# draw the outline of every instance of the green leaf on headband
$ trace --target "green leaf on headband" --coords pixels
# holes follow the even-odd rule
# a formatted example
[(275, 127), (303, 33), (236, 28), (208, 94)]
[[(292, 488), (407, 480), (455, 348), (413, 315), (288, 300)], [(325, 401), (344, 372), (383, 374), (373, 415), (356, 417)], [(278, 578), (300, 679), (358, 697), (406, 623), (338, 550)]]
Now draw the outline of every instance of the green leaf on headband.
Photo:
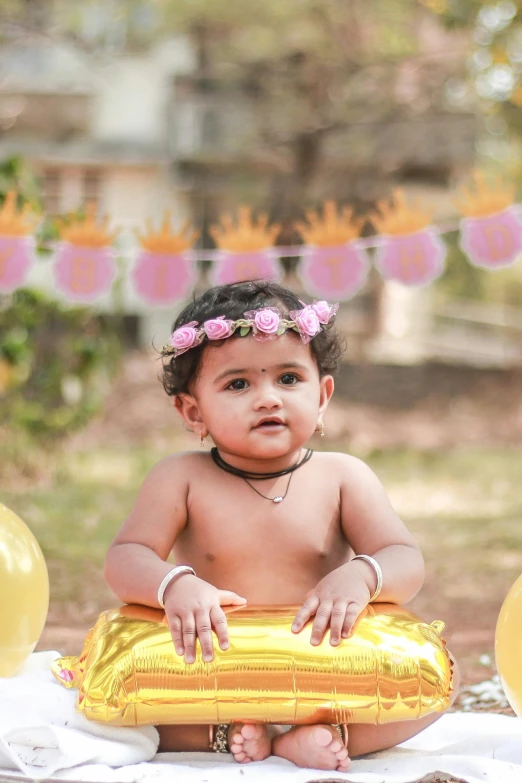
[(277, 336), (280, 336), (285, 333), (286, 329), (286, 326), (283, 324), (278, 327), (277, 332), (276, 331)]
[(246, 336), (249, 332), (251, 328), (250, 326), (242, 326), (240, 329), (240, 336), (242, 337)]

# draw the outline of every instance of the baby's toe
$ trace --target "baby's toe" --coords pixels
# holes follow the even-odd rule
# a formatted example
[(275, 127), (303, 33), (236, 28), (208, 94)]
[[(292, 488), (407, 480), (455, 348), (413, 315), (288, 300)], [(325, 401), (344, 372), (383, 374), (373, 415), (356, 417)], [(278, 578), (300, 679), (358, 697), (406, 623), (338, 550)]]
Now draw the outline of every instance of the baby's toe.
[(314, 727), (312, 732), (314, 741), (321, 747), (326, 747), (334, 741), (331, 732), (328, 728), (321, 726)]
[(244, 739), (250, 740), (254, 739), (258, 739), (263, 736), (265, 730), (263, 726), (258, 724), (244, 724), (241, 729), (241, 733)]

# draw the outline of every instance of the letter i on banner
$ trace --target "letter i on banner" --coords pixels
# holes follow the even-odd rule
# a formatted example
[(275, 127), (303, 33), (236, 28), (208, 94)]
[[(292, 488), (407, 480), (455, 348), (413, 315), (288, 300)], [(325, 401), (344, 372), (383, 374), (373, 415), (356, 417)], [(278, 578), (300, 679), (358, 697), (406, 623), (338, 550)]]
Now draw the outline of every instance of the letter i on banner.
[(380, 234), (376, 239), (375, 263), (384, 279), (397, 281), (410, 286), (420, 286), (430, 283), (442, 274), (447, 250), (439, 235), (438, 231), (431, 223), (432, 215), (421, 208), (409, 207), (401, 191), (395, 191), (392, 203), (378, 202), (378, 211), (371, 218)]
[(17, 207), (15, 192), (8, 192), (0, 211), (0, 293), (8, 293), (23, 286), (34, 260), (34, 238), (28, 235), (35, 229), (36, 217), (31, 211), (30, 207), (27, 203), (20, 212)]
[(460, 188), (460, 196), (457, 202), (461, 214), (465, 216), (461, 219), (459, 244), (471, 263), (476, 266), (494, 270), (513, 264), (519, 257), (522, 251), (522, 224), (514, 206), (515, 188), (498, 180), (487, 183), (482, 174), (476, 173), (474, 177), (474, 187)]
[(189, 229), (188, 223), (184, 224), (179, 233), (173, 233), (170, 228), (170, 214), (166, 212), (160, 232), (155, 233), (150, 223), (147, 224), (148, 234), (138, 236), (141, 247), (133, 272), (133, 280), (136, 291), (143, 300), (151, 304), (160, 305), (168, 305), (185, 298), (195, 283), (196, 275), (190, 251), (199, 234)]
[(211, 271), (211, 280), (214, 285), (218, 285), (260, 278), (278, 280), (281, 275), (281, 269), (276, 252), (272, 246), (280, 230), (280, 225), (267, 226), (268, 220), (266, 214), (261, 214), (255, 222), (252, 218), (250, 207), (239, 207), (237, 226), (235, 225), (231, 216), (226, 215), (221, 218), (220, 224), (211, 227), (210, 232), (220, 251)]
[(364, 220), (354, 218), (350, 208), (344, 206), (339, 217), (334, 201), (325, 201), (323, 208), (323, 218), (311, 209), (306, 213), (307, 223), (297, 223), (297, 228), (307, 243), (303, 248), (299, 274), (307, 293), (322, 297), (348, 300), (364, 287), (368, 275), (369, 263), (366, 253), (357, 243)]
[(101, 224), (96, 223), (93, 212), (90, 208), (84, 217), (76, 217), (66, 224), (62, 224), (59, 230), (62, 241), (59, 245), (55, 259), (54, 271), (57, 288), (68, 296), (69, 300), (80, 303), (91, 303), (109, 290), (116, 274), (114, 251), (111, 245), (115, 235), (107, 232), (107, 219)]

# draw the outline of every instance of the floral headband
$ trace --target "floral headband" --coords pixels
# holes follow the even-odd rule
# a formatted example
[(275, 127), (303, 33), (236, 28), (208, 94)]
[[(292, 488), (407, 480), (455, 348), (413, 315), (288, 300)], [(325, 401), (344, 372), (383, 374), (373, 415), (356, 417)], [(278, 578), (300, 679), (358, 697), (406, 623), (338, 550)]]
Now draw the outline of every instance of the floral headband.
[(288, 311), (289, 318), (281, 318), (281, 313), (276, 307), (267, 307), (245, 312), (244, 317), (234, 321), (223, 315), (206, 321), (200, 326), (196, 320), (186, 324), (173, 331), (170, 340), (170, 345), (163, 346), (162, 355), (172, 355), (176, 357), (197, 346), (206, 338), (210, 340), (221, 340), (231, 336), (238, 329), (241, 337), (246, 336), (251, 330), (253, 338), (261, 342), (272, 340), (290, 330), (296, 331), (306, 345), (327, 325), (337, 312), (339, 304), (330, 305), (325, 301), (317, 301), (310, 305), (304, 305), (301, 310)]

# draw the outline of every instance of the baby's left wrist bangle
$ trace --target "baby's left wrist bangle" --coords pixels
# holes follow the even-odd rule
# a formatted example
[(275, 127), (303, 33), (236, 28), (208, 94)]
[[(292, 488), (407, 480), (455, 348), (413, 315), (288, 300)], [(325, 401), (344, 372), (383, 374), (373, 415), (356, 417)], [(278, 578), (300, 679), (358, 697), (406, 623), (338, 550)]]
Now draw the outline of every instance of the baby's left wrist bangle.
[(186, 565), (180, 565), (173, 568), (166, 574), (159, 586), (157, 596), (157, 600), (161, 608), (165, 608), (164, 601), (164, 594), (169, 584), (174, 580), (183, 574), (187, 573), (196, 576), (195, 570), (191, 567)]
[(376, 575), (376, 587), (373, 593), (369, 599), (369, 603), (374, 602), (377, 598), (381, 592), (383, 584), (383, 577), (382, 570), (379, 564), (376, 559), (368, 555), (361, 554), (353, 557), (352, 560), (363, 560), (371, 565)]

